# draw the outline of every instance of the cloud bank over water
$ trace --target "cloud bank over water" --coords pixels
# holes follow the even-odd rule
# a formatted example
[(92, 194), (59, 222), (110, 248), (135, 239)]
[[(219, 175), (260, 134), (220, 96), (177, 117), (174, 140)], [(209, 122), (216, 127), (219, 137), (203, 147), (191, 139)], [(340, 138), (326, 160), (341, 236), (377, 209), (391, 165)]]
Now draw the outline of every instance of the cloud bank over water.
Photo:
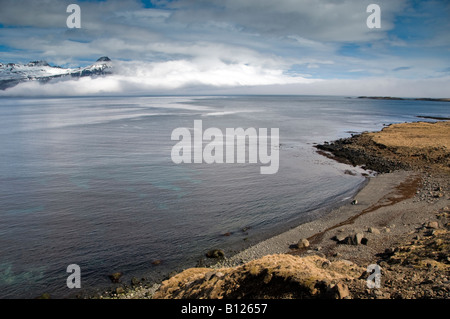
[(153, 94), (175, 92), (179, 90), (186, 92), (194, 90), (204, 90), (216, 88), (228, 88), (309, 83), (320, 81), (299, 76), (290, 76), (283, 74), (283, 69), (268, 68), (257, 65), (248, 65), (239, 63), (227, 64), (220, 61), (212, 61), (200, 63), (184, 60), (160, 62), (114, 62), (113, 75), (104, 76), (75, 78), (65, 77), (54, 79), (44, 84), (37, 81), (25, 82), (4, 91), (0, 91), (0, 95), (9, 96), (13, 95), (22, 96), (48, 95), (59, 96), (93, 95), (98, 94)]
[[(0, 96), (78, 96), (101, 95), (159, 95), (232, 94), (250, 94), (263, 95), (267, 94), (306, 95), (375, 96), (421, 97), (442, 98), (449, 94), (442, 88), (450, 83), (450, 77), (423, 80), (419, 79), (375, 78), (322, 80), (297, 77), (288, 77), (281, 75), (276, 72), (260, 73), (255, 77), (254, 70), (244, 76), (238, 70), (224, 70), (202, 71), (196, 69), (194, 73), (182, 74), (178, 72), (159, 74), (160, 78), (154, 76), (158, 71), (150, 70), (143, 75), (138, 76), (116, 75), (94, 78), (87, 77), (67, 80), (56, 80), (43, 84), (36, 81), (22, 83), (12, 88), (0, 92)], [(227, 80), (222, 74), (232, 75)], [(198, 77), (204, 81), (197, 81)], [(236, 72), (234, 77), (232, 72)]]

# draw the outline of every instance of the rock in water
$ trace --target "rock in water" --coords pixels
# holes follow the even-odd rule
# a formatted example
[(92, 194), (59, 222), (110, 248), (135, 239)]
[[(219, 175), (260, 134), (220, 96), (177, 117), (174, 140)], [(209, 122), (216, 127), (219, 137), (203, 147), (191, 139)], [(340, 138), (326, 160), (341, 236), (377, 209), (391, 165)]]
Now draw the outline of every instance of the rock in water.
[(211, 258), (223, 258), (225, 255), (224, 251), (220, 249), (214, 249), (212, 250), (211, 250), (206, 253), (206, 257)]
[(121, 272), (118, 272), (114, 273), (108, 276), (110, 279), (112, 283), (119, 283), (121, 276), (122, 278), (123, 273)]
[(139, 278), (138, 280), (136, 277), (132, 277), (131, 280), (131, 284), (132, 286), (136, 286), (140, 284)]

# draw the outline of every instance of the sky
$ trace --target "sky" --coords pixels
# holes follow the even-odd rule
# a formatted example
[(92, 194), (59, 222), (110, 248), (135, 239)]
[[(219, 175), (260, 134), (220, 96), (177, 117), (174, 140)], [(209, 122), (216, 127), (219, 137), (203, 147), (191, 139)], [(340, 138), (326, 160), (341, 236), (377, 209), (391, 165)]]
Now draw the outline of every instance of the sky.
[[(450, 97), (450, 0), (417, 1), (413, 0), (173, 0), (105, 0), (101, 1), (49, 0), (0, 0), (0, 63), (26, 63), (30, 61), (44, 60), (51, 64), (66, 67), (80, 67), (89, 65), (102, 56), (107, 56), (114, 61), (114, 75), (103, 78), (56, 81), (42, 85), (36, 82), (24, 83), (0, 93), (4, 95), (76, 95), (121, 94), (316, 94), (357, 96)], [(66, 20), (72, 13), (67, 11), (68, 4), (77, 4), (80, 8), (80, 28), (68, 28)], [(380, 7), (380, 28), (369, 28), (367, 22), (372, 13), (366, 10), (371, 3)]]

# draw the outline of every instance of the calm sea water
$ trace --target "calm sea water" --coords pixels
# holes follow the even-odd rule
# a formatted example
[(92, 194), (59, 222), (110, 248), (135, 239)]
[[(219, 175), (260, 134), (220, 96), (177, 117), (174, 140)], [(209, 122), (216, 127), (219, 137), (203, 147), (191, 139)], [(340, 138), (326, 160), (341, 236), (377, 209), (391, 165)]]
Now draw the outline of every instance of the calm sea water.
[[(450, 116), (448, 103), (416, 101), (386, 101), (333, 97), (295, 96), (235, 96), (201, 97), (91, 97), (38, 99), (0, 98), (0, 298), (33, 298), (46, 292), (57, 298), (72, 296), (76, 291), (66, 288), (67, 265), (78, 264), (81, 269), (82, 291), (100, 289), (112, 286), (107, 275), (119, 271), (124, 273), (123, 281), (128, 282), (132, 276), (156, 280), (170, 271), (193, 266), (210, 248), (223, 248), (227, 254), (287, 228), (317, 217), (329, 206), (349, 199), (364, 180), (357, 168), (355, 177), (344, 173), (349, 167), (329, 160), (315, 153), (313, 144), (349, 136), (351, 132), (382, 129), (383, 124), (417, 120), (417, 115)], [(170, 151), (177, 141), (171, 141), (171, 132), (178, 127), (193, 127), (194, 120), (203, 120), (203, 128), (216, 127), (225, 132), (225, 128), (280, 128), (280, 168), (276, 175), (260, 175), (260, 164), (173, 164)], [(154, 260), (161, 260), (160, 266), (151, 265)]]

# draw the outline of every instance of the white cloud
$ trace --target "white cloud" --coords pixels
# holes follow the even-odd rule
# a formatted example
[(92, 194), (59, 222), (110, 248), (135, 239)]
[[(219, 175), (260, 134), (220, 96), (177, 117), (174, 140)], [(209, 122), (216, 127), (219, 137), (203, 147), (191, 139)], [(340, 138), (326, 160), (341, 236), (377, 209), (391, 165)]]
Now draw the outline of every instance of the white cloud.
[[(184, 90), (223, 87), (227, 90), (259, 86), (276, 90), (285, 84), (289, 94), (316, 92), (326, 92), (338, 87), (347, 93), (352, 87), (363, 88), (363, 83), (333, 80), (319, 81), (319, 79), (372, 76), (383, 78), (403, 77), (401, 84), (408, 79), (421, 79), (425, 84), (428, 78), (445, 76), (440, 71), (448, 67), (443, 53), (420, 56), (409, 56), (410, 41), (401, 34), (392, 33), (397, 15), (409, 8), (410, 17), (417, 13), (407, 0), (380, 0), (376, 2), (382, 8), (382, 30), (371, 30), (366, 27), (367, 6), (372, 0), (244, 0), (202, 0), (156, 1), (160, 8), (144, 9), (139, 0), (84, 1), (79, 3), (82, 11), (82, 29), (67, 30), (65, 22), (68, 15), (65, 10), (71, 0), (44, 0), (40, 1), (2, 0), (0, 23), (14, 28), (1, 28), (0, 44), (13, 50), (0, 53), (1, 62), (24, 62), (41, 59), (57, 65), (72, 66), (86, 66), (101, 56), (108, 56), (116, 62), (119, 73), (106, 79), (82, 79), (75, 81), (50, 83), (45, 87), (35, 83), (22, 84), (7, 92), (19, 94), (60, 93), (74, 94), (121, 93), (166, 90)], [(441, 35), (439, 45), (448, 40), (447, 23), (437, 29)], [(383, 81), (373, 83), (385, 92)], [(392, 71), (405, 66), (411, 67), (400, 72)], [(299, 84), (301, 92), (291, 89)], [(444, 81), (434, 83), (443, 86)], [(339, 85), (346, 82), (350, 87)], [(141, 62), (119, 62), (124, 60)], [(436, 41), (435, 37), (426, 43)], [(434, 1), (433, 6), (440, 8)]]
[(205, 20), (224, 21), (231, 22), (249, 31), (276, 36), (286, 36), (287, 31), (296, 36), (315, 41), (369, 41), (383, 37), (385, 32), (392, 29), (395, 14), (402, 11), (406, 4), (406, 0), (376, 1), (382, 6), (383, 22), (382, 32), (375, 32), (367, 28), (366, 21), (368, 15), (366, 11), (367, 6), (374, 1), (364, 0), (348, 0), (342, 1), (326, 0), (322, 1), (312, 0), (280, 0), (276, 1), (270, 0), (230, 0), (226, 1), (214, 0), (181, 0), (167, 3), (167, 5), (178, 10), (174, 12), (172, 19), (187, 24), (198, 23)]
[[(66, 11), (68, 5), (76, 2), (72, 0), (2, 0), (0, 14), (0, 22), (5, 25), (10, 26), (23, 26), (39, 28), (66, 28), (66, 20), (69, 15)], [(127, 10), (140, 10), (141, 4), (136, 0), (108, 0), (100, 3), (92, 2), (80, 2), (81, 12), (81, 21), (86, 23), (93, 22), (99, 23), (108, 19), (115, 15), (115, 12)]]

